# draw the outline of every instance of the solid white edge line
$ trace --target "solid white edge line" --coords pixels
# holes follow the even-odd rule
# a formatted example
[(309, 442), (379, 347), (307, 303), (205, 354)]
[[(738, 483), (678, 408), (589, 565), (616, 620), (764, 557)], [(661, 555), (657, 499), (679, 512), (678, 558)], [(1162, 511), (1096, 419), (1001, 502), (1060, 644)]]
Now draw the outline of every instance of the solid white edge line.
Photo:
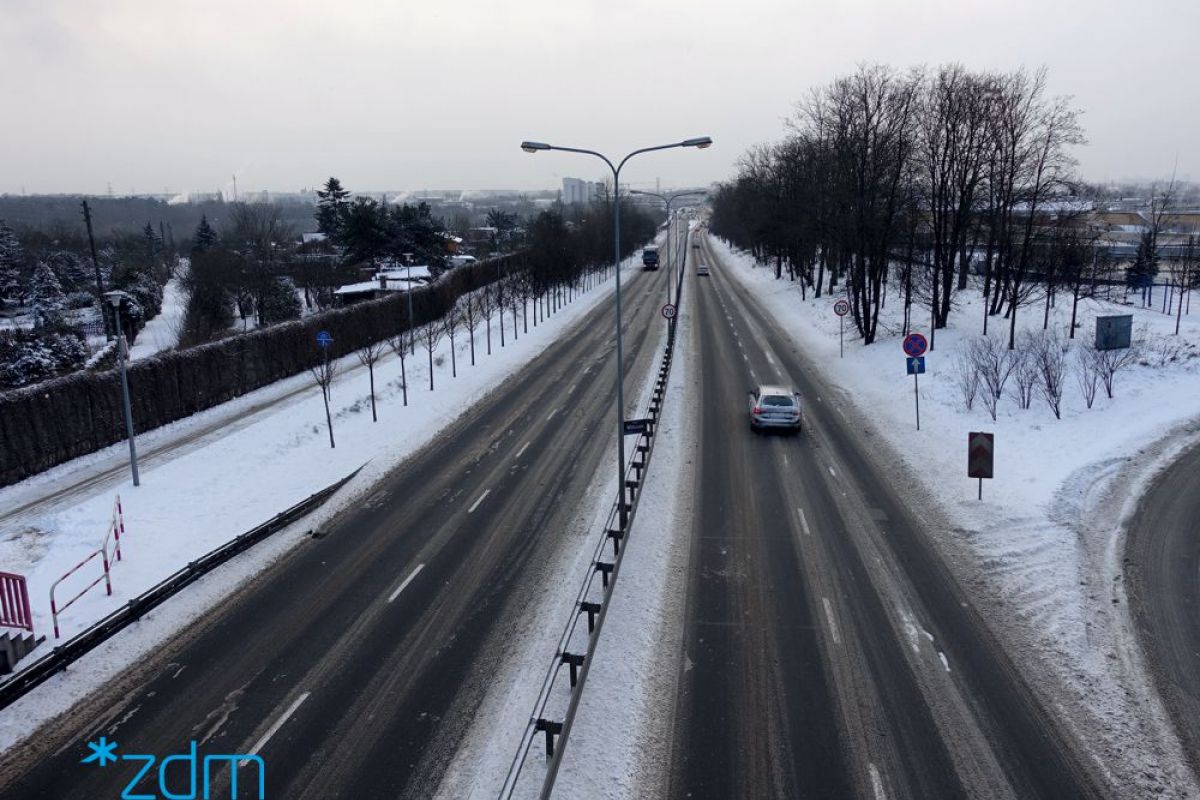
[[(310, 696), (310, 692), (304, 692), (295, 700), (283, 714), (266, 732), (251, 749), (247, 755), (257, 755), (260, 750), (287, 721), (295, 712), (304, 701)], [(248, 759), (243, 759), (239, 761), (239, 766), (247, 763)]]
[(424, 563), (419, 563), (392, 594), (388, 597), (387, 602), (390, 603), (396, 599), (409, 584), (423, 569), (425, 565)]
[(529, 446), (530, 446), (531, 442), (526, 442), (515, 455), (514, 458), (518, 459), (522, 456)]
[(828, 598), (823, 597), (822, 601), (824, 609), (833, 639), (835, 644), (841, 645), (840, 634), (834, 618), (831, 604)]
[(801, 524), (805, 534), (811, 537), (812, 533), (803, 510), (802, 508), (797, 508)]
[(486, 497), (491, 492), (489, 488), (482, 493), (476, 501), (472, 504), (468, 510), (468, 513), (473, 513)]

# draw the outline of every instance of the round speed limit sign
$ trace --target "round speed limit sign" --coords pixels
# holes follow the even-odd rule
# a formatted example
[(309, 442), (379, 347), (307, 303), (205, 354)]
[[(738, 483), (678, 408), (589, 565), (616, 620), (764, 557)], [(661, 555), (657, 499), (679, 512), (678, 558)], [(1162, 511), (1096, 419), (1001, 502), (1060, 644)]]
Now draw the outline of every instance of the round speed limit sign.
[(663, 317), (669, 320), (676, 316), (676, 306), (672, 304), (664, 304), (661, 310), (661, 313)]
[(840, 299), (834, 303), (833, 311), (839, 316), (845, 316), (850, 312), (851, 308), (849, 302), (844, 299)]

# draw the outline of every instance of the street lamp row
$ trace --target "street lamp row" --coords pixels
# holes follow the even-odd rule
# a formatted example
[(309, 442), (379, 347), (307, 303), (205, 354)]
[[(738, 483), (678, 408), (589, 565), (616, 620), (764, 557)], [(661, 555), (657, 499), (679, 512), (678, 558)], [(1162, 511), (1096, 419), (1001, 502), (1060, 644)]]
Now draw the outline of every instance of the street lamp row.
[(621, 324), (620, 235), (619, 174), (622, 168), (632, 157), (646, 152), (683, 147), (706, 148), (712, 145), (712, 138), (704, 136), (673, 143), (637, 149), (629, 153), (616, 165), (606, 156), (594, 150), (552, 145), (548, 143), (528, 140), (521, 143), (521, 149), (528, 153), (554, 150), (592, 155), (604, 161), (613, 174), (613, 216), (614, 238), (616, 369), (616, 401), (618, 460), (618, 488), (621, 496), (618, 505), (620, 531), (625, 531), (629, 522), (625, 501), (624, 473), (625, 467), (624, 428), (623, 360)]

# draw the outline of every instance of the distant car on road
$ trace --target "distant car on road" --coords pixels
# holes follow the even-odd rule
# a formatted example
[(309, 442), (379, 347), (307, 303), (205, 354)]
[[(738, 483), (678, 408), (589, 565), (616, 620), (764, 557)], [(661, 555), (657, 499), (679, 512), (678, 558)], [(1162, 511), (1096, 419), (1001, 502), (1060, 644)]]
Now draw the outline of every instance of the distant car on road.
[(692, 247), (698, 249), (699, 249), (701, 245), (699, 240), (697, 238), (693, 237), (692, 243)]
[(642, 257), (643, 265), (646, 270), (657, 270), (659, 263), (659, 254), (657, 246), (648, 246), (643, 250)]
[(751, 430), (757, 432), (762, 430), (777, 429), (789, 432), (799, 432), (802, 424), (802, 418), (800, 396), (793, 388), (774, 385), (761, 385), (748, 393)]
[(709, 276), (710, 274), (708, 265), (704, 264), (699, 264), (696, 269), (696, 274), (699, 276)]

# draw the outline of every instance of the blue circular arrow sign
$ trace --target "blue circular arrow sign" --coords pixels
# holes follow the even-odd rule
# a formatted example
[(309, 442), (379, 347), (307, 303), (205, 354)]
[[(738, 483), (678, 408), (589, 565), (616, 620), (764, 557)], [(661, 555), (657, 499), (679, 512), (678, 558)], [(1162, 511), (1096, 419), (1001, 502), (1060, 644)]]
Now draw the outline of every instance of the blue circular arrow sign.
[(317, 333), (316, 340), (319, 346), (323, 348), (327, 348), (333, 343), (333, 337), (326, 331), (322, 330)]

